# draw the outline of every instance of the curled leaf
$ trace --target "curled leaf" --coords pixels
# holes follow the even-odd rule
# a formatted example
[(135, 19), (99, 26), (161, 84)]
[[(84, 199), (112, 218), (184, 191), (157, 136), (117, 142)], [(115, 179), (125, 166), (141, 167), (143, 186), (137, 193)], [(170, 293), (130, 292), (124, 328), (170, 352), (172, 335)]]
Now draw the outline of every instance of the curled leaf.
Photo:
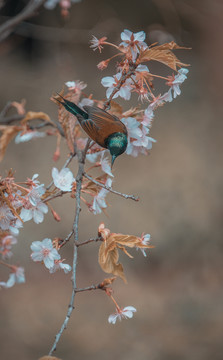
[(53, 123), (50, 118), (46, 113), (42, 112), (36, 112), (31, 111), (27, 112), (26, 116), (21, 120), (21, 124), (25, 124), (28, 121), (36, 119), (40, 119), (45, 121), (48, 122)]
[(22, 128), (21, 126), (10, 126), (2, 125), (0, 126), (0, 130), (2, 133), (0, 139), (0, 162), (3, 158), (6, 150), (10, 142), (15, 136)]
[(99, 264), (104, 272), (109, 273), (111, 273), (122, 278), (123, 281), (126, 282), (126, 279), (124, 274), (123, 267), (118, 261), (119, 257), (118, 251), (115, 243), (111, 238), (110, 241), (103, 241), (99, 249), (99, 254), (98, 258)]
[(174, 42), (172, 41), (173, 42), (162, 44), (164, 45), (156, 45), (141, 52), (139, 56), (138, 61), (139, 63), (154, 60), (162, 63), (174, 70), (177, 71), (177, 67), (188, 66), (190, 65), (186, 64), (185, 64), (181, 62), (171, 50), (176, 49), (187, 49), (187, 48), (179, 46)]

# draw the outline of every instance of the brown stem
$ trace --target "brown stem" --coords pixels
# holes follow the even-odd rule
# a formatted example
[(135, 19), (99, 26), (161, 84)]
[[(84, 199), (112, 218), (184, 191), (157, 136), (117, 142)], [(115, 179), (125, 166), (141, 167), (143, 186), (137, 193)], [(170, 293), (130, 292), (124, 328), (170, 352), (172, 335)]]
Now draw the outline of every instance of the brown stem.
[(116, 191), (109, 187), (101, 183), (94, 179), (85, 172), (84, 174), (84, 178), (85, 177), (97, 185), (117, 195), (124, 197), (126, 199), (131, 199), (135, 201), (139, 201), (139, 197), (132, 195), (124, 194), (120, 192)]
[(104, 101), (104, 110), (109, 109), (110, 105), (110, 103), (114, 95), (119, 91), (121, 87), (125, 82), (125, 81), (133, 75), (134, 75), (135, 71), (135, 70), (137, 66), (136, 64), (132, 63), (129, 68), (129, 71), (126, 73), (122, 74), (122, 76), (120, 80), (119, 79), (119, 84), (115, 87), (111, 94), (109, 98), (105, 103)]
[(59, 331), (55, 337), (55, 340), (49, 354), (50, 356), (54, 352), (63, 332), (66, 328), (74, 308), (74, 302), (77, 288), (76, 283), (76, 279), (77, 257), (77, 253), (78, 245), (77, 247), (79, 236), (78, 229), (79, 219), (81, 208), (81, 201), (80, 197), (83, 178), (84, 172), (84, 167), (87, 150), (89, 145), (89, 140), (86, 146), (83, 151), (79, 150), (75, 142), (74, 144), (74, 148), (77, 155), (78, 161), (78, 171), (76, 179), (76, 201), (75, 216), (73, 224), (72, 231), (68, 236), (69, 237), (71, 233), (74, 235), (74, 239), (73, 246), (74, 250), (73, 259), (72, 274), (71, 278), (72, 284), (72, 292), (66, 316), (64, 321)]

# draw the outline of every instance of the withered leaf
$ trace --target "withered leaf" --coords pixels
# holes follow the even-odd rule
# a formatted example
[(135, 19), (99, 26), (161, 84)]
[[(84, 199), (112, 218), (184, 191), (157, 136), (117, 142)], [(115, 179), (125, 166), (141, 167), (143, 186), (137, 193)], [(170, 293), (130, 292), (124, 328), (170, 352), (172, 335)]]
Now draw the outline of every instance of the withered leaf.
[(22, 127), (20, 126), (11, 126), (1, 125), (0, 128), (0, 132), (1, 130), (2, 134), (0, 138), (0, 160), (1, 162), (3, 158), (7, 147), (10, 142), (19, 131), (21, 131)]
[(27, 112), (26, 116), (21, 120), (21, 124), (25, 124), (28, 121), (36, 119), (40, 119), (45, 121), (48, 122), (53, 123), (50, 118), (46, 113), (42, 112), (36, 112), (31, 111)]
[(162, 63), (174, 70), (177, 71), (177, 67), (186, 66), (190, 66), (187, 64), (185, 64), (181, 62), (171, 50), (176, 49), (187, 49), (187, 48), (179, 46), (174, 42), (172, 40), (172, 42), (161, 45), (155, 46), (151, 48), (149, 48), (141, 52), (138, 59), (139, 63), (154, 60)]
[(107, 273), (111, 273), (122, 278), (125, 283), (126, 279), (124, 273), (122, 263), (121, 265), (118, 261), (119, 257), (118, 251), (114, 242), (111, 238), (110, 241), (103, 241), (99, 249), (99, 254), (98, 259), (100, 267), (101, 265), (102, 270), (106, 272)]

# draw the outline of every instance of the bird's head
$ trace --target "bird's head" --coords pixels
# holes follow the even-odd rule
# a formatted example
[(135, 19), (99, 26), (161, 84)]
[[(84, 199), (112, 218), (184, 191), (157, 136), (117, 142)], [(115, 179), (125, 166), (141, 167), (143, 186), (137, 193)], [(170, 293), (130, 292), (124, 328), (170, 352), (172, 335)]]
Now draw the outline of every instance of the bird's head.
[(112, 166), (116, 158), (124, 152), (125, 152), (128, 142), (126, 134), (122, 133), (113, 133), (108, 137), (106, 142), (106, 146), (110, 152), (112, 156), (112, 160), (111, 165)]

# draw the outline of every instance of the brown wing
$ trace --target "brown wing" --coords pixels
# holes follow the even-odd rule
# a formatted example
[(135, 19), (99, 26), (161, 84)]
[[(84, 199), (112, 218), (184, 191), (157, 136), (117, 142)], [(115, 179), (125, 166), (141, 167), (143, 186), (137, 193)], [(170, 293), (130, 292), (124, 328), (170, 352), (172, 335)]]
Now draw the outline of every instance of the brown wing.
[(119, 132), (123, 133), (127, 135), (127, 130), (125, 126), (118, 118), (99, 108), (98, 107), (84, 106), (84, 110), (88, 113), (89, 119), (81, 121), (81, 125), (85, 132), (95, 141), (104, 148), (105, 146), (105, 141), (110, 134), (114, 133)]

